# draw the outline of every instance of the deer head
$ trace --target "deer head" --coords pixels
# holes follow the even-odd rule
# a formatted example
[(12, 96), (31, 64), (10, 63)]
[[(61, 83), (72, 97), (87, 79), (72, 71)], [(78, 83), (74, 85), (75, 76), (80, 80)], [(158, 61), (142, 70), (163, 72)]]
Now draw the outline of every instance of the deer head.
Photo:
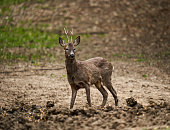
[(69, 40), (68, 31), (64, 28), (65, 33), (67, 38), (67, 44), (60, 36), (59, 39), (59, 44), (64, 48), (65, 52), (65, 54), (66, 58), (71, 59), (71, 60), (75, 58), (75, 46), (77, 46), (80, 42), (80, 36), (78, 36), (73, 42), (73, 37), (72, 39), (73, 35), (73, 28), (71, 32), (70, 30), (71, 36), (71, 41)]

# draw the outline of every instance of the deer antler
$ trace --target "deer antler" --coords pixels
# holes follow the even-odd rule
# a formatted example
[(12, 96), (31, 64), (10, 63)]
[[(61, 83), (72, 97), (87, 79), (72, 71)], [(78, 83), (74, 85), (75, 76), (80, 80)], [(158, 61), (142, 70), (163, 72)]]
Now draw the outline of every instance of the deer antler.
[(69, 39), (68, 32), (64, 27), (65, 35), (66, 33), (68, 43), (69, 43)]
[(73, 42), (72, 38), (73, 34), (73, 27), (71, 32), (70, 30), (71, 36), (71, 42)]

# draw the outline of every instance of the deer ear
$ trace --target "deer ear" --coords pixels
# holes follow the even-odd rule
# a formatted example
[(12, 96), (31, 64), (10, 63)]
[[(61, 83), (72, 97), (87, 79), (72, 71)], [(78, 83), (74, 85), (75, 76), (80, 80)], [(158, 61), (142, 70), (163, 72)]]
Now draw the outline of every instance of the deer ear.
[(59, 38), (59, 43), (63, 48), (65, 46), (65, 42), (60, 36)]
[(80, 42), (80, 36), (79, 36), (75, 39), (74, 44), (74, 46), (77, 46)]

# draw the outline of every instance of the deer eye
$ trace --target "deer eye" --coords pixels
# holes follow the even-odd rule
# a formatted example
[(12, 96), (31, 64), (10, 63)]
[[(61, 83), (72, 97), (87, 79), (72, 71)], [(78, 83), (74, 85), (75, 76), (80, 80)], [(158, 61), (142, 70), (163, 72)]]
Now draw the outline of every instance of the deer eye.
[(67, 47), (65, 50), (68, 51)]
[(75, 49), (74, 47), (73, 51), (77, 50)]

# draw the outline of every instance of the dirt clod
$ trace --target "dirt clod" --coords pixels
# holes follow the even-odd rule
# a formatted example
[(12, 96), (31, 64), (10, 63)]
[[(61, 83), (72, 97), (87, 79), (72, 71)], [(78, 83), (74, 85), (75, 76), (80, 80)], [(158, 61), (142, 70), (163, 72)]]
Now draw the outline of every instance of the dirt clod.
[(134, 107), (136, 104), (137, 106), (137, 101), (132, 97), (126, 99), (127, 106)]
[(46, 107), (48, 108), (53, 107), (54, 107), (54, 102), (52, 101), (47, 101)]

